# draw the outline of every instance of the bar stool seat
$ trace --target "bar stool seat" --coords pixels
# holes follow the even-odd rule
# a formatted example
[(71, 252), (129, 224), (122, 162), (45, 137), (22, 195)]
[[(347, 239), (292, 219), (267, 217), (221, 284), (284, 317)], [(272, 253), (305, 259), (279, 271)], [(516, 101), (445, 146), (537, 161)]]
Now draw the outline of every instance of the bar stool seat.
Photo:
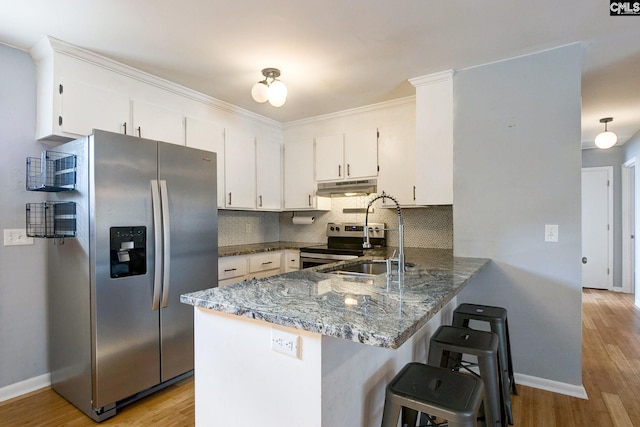
[(514, 374), (511, 352), (507, 314), (507, 310), (501, 307), (489, 306), (484, 305), (463, 303), (456, 308), (453, 314), (453, 319), (452, 326), (469, 328), (470, 320), (485, 322), (489, 324), (490, 330), (498, 336), (499, 342), (498, 350), (502, 361), (502, 381), (507, 392), (505, 395), (505, 403), (509, 424), (513, 424), (513, 420), (511, 400), (511, 394), (517, 395), (517, 389)]
[(460, 363), (463, 354), (476, 356), (479, 375), (485, 385), (484, 412), (487, 427), (502, 427), (506, 425), (506, 413), (503, 403), (503, 391), (501, 385), (501, 372), (498, 348), (498, 338), (495, 333), (443, 325), (434, 333), (430, 340), (428, 359), (428, 365), (458, 369), (465, 366)]
[(447, 420), (450, 427), (476, 427), (478, 413), (484, 394), (484, 388), (482, 380), (474, 376), (452, 371), (448, 369), (412, 362), (404, 366), (388, 385), (386, 389), (385, 403), (381, 427), (396, 427), (400, 415), (407, 409), (413, 412), (413, 425), (415, 425), (415, 416), (417, 411)]

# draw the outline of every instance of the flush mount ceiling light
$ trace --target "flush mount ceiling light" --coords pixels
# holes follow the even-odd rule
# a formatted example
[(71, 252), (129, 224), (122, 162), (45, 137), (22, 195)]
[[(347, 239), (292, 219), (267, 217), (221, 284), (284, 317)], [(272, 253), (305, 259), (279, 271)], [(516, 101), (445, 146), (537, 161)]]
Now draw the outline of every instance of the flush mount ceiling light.
[(267, 101), (274, 107), (281, 107), (286, 102), (287, 94), (287, 88), (278, 78), (280, 75), (280, 70), (275, 68), (266, 68), (261, 71), (264, 77), (264, 80), (258, 82), (252, 87), (251, 94), (254, 100), (259, 103), (263, 103)]
[(607, 149), (613, 146), (617, 141), (617, 137), (615, 133), (607, 130), (607, 124), (613, 120), (613, 118), (609, 117), (600, 119), (600, 123), (605, 123), (605, 130), (597, 135), (595, 139), (595, 143), (597, 147), (603, 149)]

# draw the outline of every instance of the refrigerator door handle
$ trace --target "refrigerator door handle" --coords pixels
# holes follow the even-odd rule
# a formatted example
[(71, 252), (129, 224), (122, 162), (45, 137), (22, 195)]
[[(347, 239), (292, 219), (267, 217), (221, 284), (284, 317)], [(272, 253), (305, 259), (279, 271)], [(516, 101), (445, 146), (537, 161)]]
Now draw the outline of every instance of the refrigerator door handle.
[(153, 287), (152, 306), (152, 310), (158, 310), (160, 303), (160, 295), (162, 275), (162, 271), (161, 267), (162, 263), (162, 252), (160, 249), (162, 246), (162, 231), (161, 227), (162, 219), (162, 215), (160, 203), (160, 194), (157, 180), (151, 180), (152, 205), (153, 217), (153, 223), (155, 246), (154, 251), (155, 255)]
[(162, 308), (167, 308), (169, 301), (170, 275), (170, 254), (171, 250), (170, 231), (169, 199), (166, 181), (164, 180), (160, 180), (160, 189), (163, 226), (163, 235), (164, 241), (162, 258), (163, 256), (163, 275), (162, 298)]

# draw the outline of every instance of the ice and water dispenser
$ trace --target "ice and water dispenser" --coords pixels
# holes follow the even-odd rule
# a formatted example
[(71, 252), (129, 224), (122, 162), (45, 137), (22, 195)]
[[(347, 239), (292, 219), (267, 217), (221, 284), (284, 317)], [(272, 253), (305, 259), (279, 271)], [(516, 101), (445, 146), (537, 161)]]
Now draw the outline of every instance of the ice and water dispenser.
[(146, 226), (131, 226), (129, 227), (110, 227), (110, 272), (111, 278), (118, 278), (146, 274)]

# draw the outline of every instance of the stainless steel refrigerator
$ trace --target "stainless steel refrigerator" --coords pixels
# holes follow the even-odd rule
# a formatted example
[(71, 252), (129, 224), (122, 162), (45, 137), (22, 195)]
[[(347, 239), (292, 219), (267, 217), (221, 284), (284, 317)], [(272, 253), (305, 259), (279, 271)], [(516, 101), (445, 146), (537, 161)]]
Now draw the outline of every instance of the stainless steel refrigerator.
[(48, 249), (49, 362), (53, 389), (97, 422), (115, 415), (119, 407), (190, 375), (193, 369), (193, 307), (179, 303), (180, 294), (217, 286), (217, 240), (216, 153), (171, 144), (96, 130), (92, 135), (56, 147), (56, 151), (77, 156), (77, 185), (74, 191), (53, 194), (54, 200), (76, 202), (76, 237), (51, 240)]

